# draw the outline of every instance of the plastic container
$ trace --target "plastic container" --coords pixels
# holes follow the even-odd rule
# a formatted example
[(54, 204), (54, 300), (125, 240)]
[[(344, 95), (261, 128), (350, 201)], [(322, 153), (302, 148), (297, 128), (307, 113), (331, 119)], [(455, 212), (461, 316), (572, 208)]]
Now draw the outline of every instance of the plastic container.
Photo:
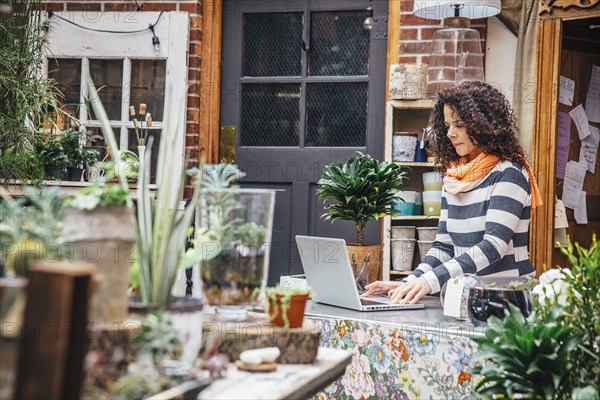
[(416, 239), (391, 239), (391, 247), (392, 269), (398, 271), (410, 271), (412, 268)]
[(425, 191), (422, 193), (423, 197), (423, 211), (424, 215), (431, 216), (439, 216), (441, 209), (441, 191)]
[(391, 229), (391, 239), (415, 239), (416, 233), (416, 226), (393, 226)]
[(417, 197), (417, 193), (419, 192), (413, 191), (398, 191), (393, 197), (400, 198), (405, 202), (412, 203), (416, 203)]
[(442, 174), (439, 172), (427, 172), (422, 174), (423, 183), (425, 191), (442, 191)]
[(415, 209), (415, 215), (423, 215), (423, 208), (422, 193), (420, 192), (416, 192)]
[(415, 160), (415, 156), (417, 140), (417, 134), (409, 132), (397, 132), (393, 134), (392, 145), (392, 160), (398, 162), (412, 162)]
[(393, 203), (392, 208), (394, 210), (399, 211), (398, 215), (403, 216), (408, 216), (415, 215), (415, 203), (409, 202), (405, 202), (401, 200), (398, 200)]

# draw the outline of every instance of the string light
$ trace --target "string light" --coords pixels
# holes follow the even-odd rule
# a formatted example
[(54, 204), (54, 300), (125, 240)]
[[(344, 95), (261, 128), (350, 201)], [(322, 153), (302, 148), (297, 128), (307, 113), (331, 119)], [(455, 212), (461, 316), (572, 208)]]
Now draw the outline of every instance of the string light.
[[(55, 13), (51, 10), (48, 11), (48, 18), (56, 17), (61, 20), (77, 27), (84, 30), (102, 33), (121, 34), (131, 34), (144, 32), (149, 30), (152, 34), (152, 44), (154, 48), (155, 53), (158, 54), (160, 53), (160, 41), (158, 37), (155, 33), (155, 28), (160, 21), (163, 11), (161, 11), (155, 23), (151, 24), (146, 28), (137, 30), (127, 31), (120, 31), (108, 30), (89, 28), (69, 20)], [(138, 12), (142, 10), (142, 6), (136, 3), (138, 8)]]

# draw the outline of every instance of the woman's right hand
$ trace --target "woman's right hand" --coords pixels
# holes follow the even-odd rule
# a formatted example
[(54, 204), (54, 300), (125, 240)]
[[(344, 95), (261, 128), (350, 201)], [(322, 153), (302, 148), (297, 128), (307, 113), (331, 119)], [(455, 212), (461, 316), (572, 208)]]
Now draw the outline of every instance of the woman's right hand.
[(389, 296), (391, 291), (395, 289), (404, 283), (400, 281), (376, 281), (366, 285), (367, 291), (361, 296), (382, 295)]

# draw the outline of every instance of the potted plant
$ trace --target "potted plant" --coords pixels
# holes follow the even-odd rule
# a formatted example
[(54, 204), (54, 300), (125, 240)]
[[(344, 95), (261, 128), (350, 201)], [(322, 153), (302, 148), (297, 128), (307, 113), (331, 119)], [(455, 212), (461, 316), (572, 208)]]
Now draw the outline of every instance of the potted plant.
[(66, 178), (66, 168), (68, 161), (67, 155), (65, 153), (59, 136), (54, 134), (49, 134), (44, 137), (42, 136), (38, 137), (37, 146), (37, 151), (44, 166), (45, 173), (49, 178), (53, 178), (57, 180), (62, 180)]
[(80, 181), (82, 176), (83, 171), (87, 165), (92, 165), (97, 161), (98, 151), (92, 148), (84, 146), (85, 142), (89, 139), (87, 132), (81, 132), (75, 129), (68, 129), (62, 133), (62, 136), (60, 140), (63, 150), (67, 157), (67, 176), (70, 181)]
[(90, 301), (90, 321), (101, 324), (123, 323), (127, 319), (128, 303), (128, 280), (134, 242), (134, 236), (132, 226), (133, 209), (128, 192), (122, 186), (114, 184), (88, 186), (80, 189), (73, 198), (67, 201), (68, 206), (62, 220), (63, 224), (62, 241), (68, 245), (74, 259), (97, 264), (98, 283)]
[(380, 245), (364, 245), (363, 236), (368, 222), (389, 215), (394, 215), (398, 212), (393, 210), (394, 196), (402, 184), (405, 174), (397, 164), (384, 161), (380, 162), (369, 155), (357, 152), (345, 162), (326, 165), (321, 178), (318, 182), (319, 188), (316, 193), (324, 201), (326, 213), (321, 216), (325, 220), (348, 220), (354, 222), (357, 236), (357, 244), (348, 244), (348, 250), (355, 271), (359, 271), (365, 262), (370, 262), (370, 281), (376, 280), (380, 265)]
[[(184, 109), (185, 94), (173, 100), (171, 90), (167, 90), (165, 101), (165, 111), (158, 158), (160, 162), (157, 168), (157, 188), (154, 195), (150, 193), (151, 154), (154, 138), (152, 131), (148, 137), (147, 148), (137, 183), (136, 211), (133, 222), (139, 271), (139, 300), (130, 304), (130, 309), (147, 311), (159, 309), (165, 310), (184, 346), (180, 360), (183, 368), (190, 368), (198, 355), (201, 343), (202, 303), (200, 299), (185, 298), (173, 299), (171, 294), (178, 269), (190, 267), (201, 260), (203, 248), (199, 248), (185, 254), (186, 242), (190, 234), (192, 217), (198, 198), (198, 189), (201, 181), (196, 168), (187, 172), (197, 176), (193, 179), (194, 193), (186, 208), (179, 211), (178, 206), (186, 176), (185, 163), (178, 163), (174, 161), (181, 158), (182, 149), (178, 145), (180, 110)], [(92, 106), (102, 125), (102, 131), (109, 145), (113, 161), (120, 160), (120, 152), (105, 111), (100, 101), (91, 101)], [(120, 173), (118, 177), (121, 185), (128, 191), (127, 177)], [(92, 95), (97, 93), (87, 70)]]
[(274, 287), (266, 287), (262, 289), (256, 289), (253, 295), (253, 299), (259, 296), (263, 297), (264, 308), (267, 313), (271, 325), (287, 329), (292, 328), (298, 328), (302, 327), (306, 303), (311, 291), (311, 287), (284, 287), (278, 285)]
[(540, 276), (540, 284), (533, 289), (534, 311), (527, 319), (518, 307), (510, 304), (503, 320), (493, 317), (489, 319), (485, 338), (476, 339), (479, 351), (473, 372), (484, 376), (475, 389), (484, 396), (560, 399), (564, 398), (597, 399), (600, 394), (600, 319), (600, 294), (598, 290), (600, 283), (600, 247), (594, 234), (590, 249), (585, 249), (576, 244), (570, 243), (560, 251), (567, 256), (571, 269), (551, 269)]

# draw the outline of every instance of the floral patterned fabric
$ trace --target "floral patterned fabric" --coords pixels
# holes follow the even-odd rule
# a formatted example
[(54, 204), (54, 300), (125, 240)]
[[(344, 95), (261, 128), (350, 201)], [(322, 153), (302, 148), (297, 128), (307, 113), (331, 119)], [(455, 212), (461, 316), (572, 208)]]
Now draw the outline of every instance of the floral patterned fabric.
[(321, 341), (320, 346), (352, 350), (353, 356), (344, 376), (316, 395), (315, 399), (329, 399), (333, 398), (350, 399), (468, 399), (478, 398), (474, 388), (477, 379), (467, 372), (476, 346), (469, 338), (455, 335), (431, 333), (414, 327), (396, 327), (351, 320), (314, 319), (321, 332)]

